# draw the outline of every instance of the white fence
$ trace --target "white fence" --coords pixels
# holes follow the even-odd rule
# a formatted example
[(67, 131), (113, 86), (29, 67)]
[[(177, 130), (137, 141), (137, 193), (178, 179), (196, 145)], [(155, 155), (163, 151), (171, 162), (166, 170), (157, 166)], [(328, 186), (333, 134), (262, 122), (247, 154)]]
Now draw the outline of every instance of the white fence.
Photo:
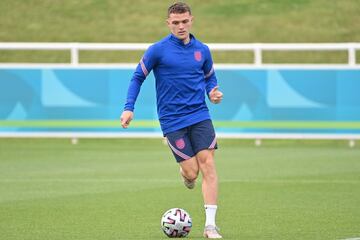
[[(348, 55), (348, 61), (347, 66), (354, 66), (358, 65), (356, 59), (356, 51), (360, 49), (360, 43), (286, 43), (288, 44), (280, 43), (254, 43), (248, 44), (226, 43), (211, 43), (207, 44), (212, 51), (252, 51), (254, 55), (254, 66), (261, 66), (265, 65), (263, 62), (263, 52), (266, 51), (346, 51)], [(151, 45), (148, 43), (20, 43), (0, 42), (0, 50), (69, 50), (71, 53), (71, 65), (76, 66), (80, 65), (79, 60), (79, 52), (83, 50), (92, 51), (128, 51), (145, 50)]]

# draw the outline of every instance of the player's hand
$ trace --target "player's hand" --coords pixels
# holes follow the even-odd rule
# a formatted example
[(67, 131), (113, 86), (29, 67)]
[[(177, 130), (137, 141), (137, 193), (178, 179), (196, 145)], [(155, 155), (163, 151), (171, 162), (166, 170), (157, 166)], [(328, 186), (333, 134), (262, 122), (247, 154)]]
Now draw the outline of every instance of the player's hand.
[(210, 92), (209, 94), (209, 98), (211, 102), (216, 104), (220, 103), (223, 97), (223, 93), (222, 92), (218, 90), (219, 86), (215, 86)]
[(124, 110), (120, 118), (122, 127), (124, 128), (128, 128), (128, 127), (130, 123), (133, 118), (133, 113), (132, 111)]

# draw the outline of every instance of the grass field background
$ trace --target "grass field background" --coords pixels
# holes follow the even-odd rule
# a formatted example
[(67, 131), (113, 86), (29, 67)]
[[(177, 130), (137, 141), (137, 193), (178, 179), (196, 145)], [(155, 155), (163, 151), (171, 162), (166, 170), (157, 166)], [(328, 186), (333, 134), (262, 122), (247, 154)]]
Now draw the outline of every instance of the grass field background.
[[(360, 32), (355, 23), (360, 21), (360, 3), (356, 0), (334, 0), (330, 1), (322, 0), (228, 0), (224, 1), (212, 0), (188, 0), (195, 17), (194, 31), (199, 38), (206, 42), (316, 42), (349, 42), (360, 41)], [(0, 18), (1, 26), (0, 41), (50, 42), (54, 41), (67, 42), (154, 42), (169, 32), (165, 24), (168, 6), (174, 2), (173, 0), (158, 1), (134, 0), (107, 0), (103, 1), (95, 0), (71, 1), (34, 0), (20, 1), (3, 0), (0, 4), (2, 11)]]
[[(160, 219), (163, 212), (171, 207), (182, 207), (192, 215), (194, 226), (188, 239), (201, 239), (204, 217), (200, 188), (198, 184), (195, 190), (188, 190), (183, 186), (178, 173), (178, 168), (167, 146), (163, 144), (161, 139), (124, 139), (112, 140), (80, 139), (79, 143), (73, 146), (68, 139), (0, 139), (0, 225), (1, 239), (11, 240), (58, 239), (107, 239), (168, 239), (160, 230)], [(226, 239), (343, 239), (360, 236), (359, 226), (360, 222), (360, 147), (348, 148), (346, 141), (264, 141), (262, 147), (255, 147), (252, 141), (236, 140), (219, 140), (219, 149), (216, 154), (216, 158), (220, 183), (219, 208), (217, 222)]]
[[(195, 19), (192, 32), (202, 41), (208, 43), (230, 42), (235, 43), (249, 43), (260, 42), (264, 43), (351, 42), (360, 42), (360, 32), (356, 23), (360, 21), (360, 2), (356, 0), (242, 0), (228, 0), (224, 1), (212, 0), (189, 0)], [(32, 0), (22, 1), (2, 0), (0, 4), (1, 13), (0, 18), (0, 42), (150, 42), (158, 41), (169, 33), (165, 22), (168, 6), (175, 1), (169, 0), (164, 1), (126, 0), (94, 0), (72, 1)], [(321, 53), (315, 51), (298, 53), (286, 52), (270, 52), (264, 53), (264, 62), (273, 63), (345, 63), (348, 55), (343, 51), (337, 51)], [(29, 51), (0, 51), (0, 62), (69, 62), (69, 53), (62, 51), (49, 52)], [(80, 62), (137, 62), (142, 55), (142, 51), (133, 53), (127, 52), (123, 53), (114, 51), (110, 52), (86, 51), (80, 53)], [(216, 52), (213, 59), (217, 63), (253, 63), (252, 52)]]

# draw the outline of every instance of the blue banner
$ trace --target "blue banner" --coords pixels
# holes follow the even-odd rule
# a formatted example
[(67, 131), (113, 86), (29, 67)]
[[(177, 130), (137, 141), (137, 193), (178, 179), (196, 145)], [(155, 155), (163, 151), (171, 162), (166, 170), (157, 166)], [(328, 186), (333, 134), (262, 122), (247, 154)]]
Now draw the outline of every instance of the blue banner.
[[(218, 69), (216, 73), (221, 91), (225, 94), (222, 104), (215, 105), (208, 103), (212, 117), (218, 130), (228, 132), (349, 132), (360, 132), (360, 69)], [(0, 72), (0, 131), (12, 132), (33, 131), (160, 131), (157, 123), (157, 119), (154, 76), (150, 74), (143, 84), (135, 109), (134, 129), (122, 130), (118, 121), (123, 108), (129, 82), (134, 69), (115, 69), (68, 68), (10, 69), (2, 68)]]

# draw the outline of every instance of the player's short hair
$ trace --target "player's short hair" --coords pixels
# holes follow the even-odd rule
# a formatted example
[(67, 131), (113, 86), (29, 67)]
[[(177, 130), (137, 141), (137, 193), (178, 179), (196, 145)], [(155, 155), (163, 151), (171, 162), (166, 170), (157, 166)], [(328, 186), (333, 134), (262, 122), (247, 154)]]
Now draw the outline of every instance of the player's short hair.
[(168, 8), (168, 16), (169, 18), (170, 14), (180, 14), (184, 13), (189, 12), (190, 16), (191, 15), (191, 11), (190, 6), (185, 3), (181, 2), (177, 2), (175, 3)]

